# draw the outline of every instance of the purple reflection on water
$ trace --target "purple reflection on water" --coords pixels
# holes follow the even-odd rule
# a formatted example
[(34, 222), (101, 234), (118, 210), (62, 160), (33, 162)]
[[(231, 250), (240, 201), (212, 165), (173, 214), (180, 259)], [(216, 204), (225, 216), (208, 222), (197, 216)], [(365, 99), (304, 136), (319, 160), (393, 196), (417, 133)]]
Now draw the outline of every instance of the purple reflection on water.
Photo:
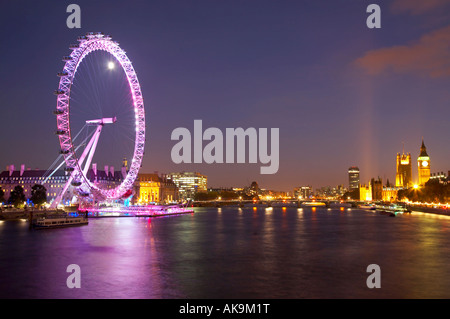
[[(447, 298), (450, 294), (450, 271), (447, 266), (450, 262), (450, 219), (416, 213), (394, 218), (367, 211), (318, 208), (314, 211), (310, 208), (223, 207), (219, 208), (198, 208), (194, 214), (152, 218), (142, 217), (92, 218), (88, 226), (63, 229), (30, 231), (26, 222), (5, 222), (0, 224), (0, 298)], [(67, 289), (66, 280), (69, 275), (65, 267), (75, 263), (81, 267), (81, 289)], [(381, 269), (381, 289), (368, 289), (366, 267), (371, 264), (378, 264)]]

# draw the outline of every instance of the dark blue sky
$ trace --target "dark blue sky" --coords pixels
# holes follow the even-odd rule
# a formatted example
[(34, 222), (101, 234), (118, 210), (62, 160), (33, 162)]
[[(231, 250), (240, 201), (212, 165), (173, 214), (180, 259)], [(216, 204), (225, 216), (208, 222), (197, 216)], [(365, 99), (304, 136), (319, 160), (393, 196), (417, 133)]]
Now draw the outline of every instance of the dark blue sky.
[[(0, 103), (2, 123), (0, 127), (0, 167), (25, 163), (27, 167), (47, 169), (60, 151), (55, 133), (56, 123), (53, 113), (57, 101), (52, 92), (58, 87), (57, 73), (63, 69), (61, 57), (70, 53), (68, 46), (88, 31), (100, 31), (111, 35), (127, 53), (137, 71), (145, 101), (147, 128), (147, 142), (142, 172), (198, 171), (207, 175), (209, 186), (245, 186), (256, 180), (263, 187), (287, 191), (299, 185), (321, 186), (343, 184), (348, 186), (347, 172), (348, 166), (359, 165), (363, 182), (378, 176), (395, 180), (395, 155), (402, 150), (402, 141), (413, 158), (413, 176), (417, 175), (416, 161), (423, 136), (431, 158), (432, 172), (450, 170), (449, 124), (450, 108), (450, 7), (447, 0), (437, 0), (427, 5), (418, 0), (366, 1), (358, 0), (304, 1), (10, 1), (0, 5)], [(217, 126), (224, 132), (227, 127), (280, 128), (280, 168), (276, 175), (259, 175), (260, 164), (174, 164), (169, 156), (172, 147), (171, 132), (178, 127), (188, 127), (192, 132), (194, 119), (202, 119), (204, 128)], [(368, 29), (366, 8), (369, 3), (380, 4), (382, 29)], [(81, 6), (81, 29), (68, 29), (66, 8), (71, 2)]]

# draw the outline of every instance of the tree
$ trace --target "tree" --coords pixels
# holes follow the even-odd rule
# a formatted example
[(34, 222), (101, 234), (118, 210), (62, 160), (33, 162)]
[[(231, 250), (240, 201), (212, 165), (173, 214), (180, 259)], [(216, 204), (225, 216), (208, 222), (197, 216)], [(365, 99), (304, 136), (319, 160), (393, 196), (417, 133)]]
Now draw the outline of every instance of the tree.
[(30, 200), (32, 201), (34, 205), (40, 206), (46, 203), (47, 201), (47, 192), (46, 188), (42, 185), (38, 184), (35, 184), (31, 189), (31, 196)]
[(4, 194), (5, 194), (4, 190), (0, 187), (0, 203), (3, 203), (5, 201)]
[(18, 185), (19, 186), (15, 186), (9, 197), (8, 202), (9, 204), (13, 204), (16, 207), (22, 206), (26, 199), (24, 192), (24, 190), (22, 186)]
[(360, 193), (359, 189), (355, 189), (351, 191), (347, 191), (342, 197), (343, 200), (348, 200), (349, 198), (353, 200), (360, 200)]
[(440, 181), (436, 179), (432, 180), (430, 179), (429, 181), (425, 183), (425, 187), (423, 189), (423, 193), (422, 200), (426, 201), (427, 202), (445, 202), (446, 198), (446, 193), (448, 189), (448, 185), (443, 185), (445, 184), (438, 182)]
[(407, 189), (400, 189), (399, 191), (398, 189), (397, 195), (397, 199), (399, 200), (403, 200), (405, 198), (409, 199), (409, 190)]
[(235, 199), (239, 198), (239, 194), (237, 192), (231, 191), (221, 191), (219, 194), (219, 195), (222, 199), (229, 200)]
[(405, 198), (413, 202), (440, 202), (442, 203), (447, 201), (449, 197), (450, 189), (450, 184), (439, 183), (439, 180), (430, 180), (422, 187), (417, 189), (413, 188), (406, 189), (398, 191), (398, 199), (401, 200)]
[(218, 193), (213, 191), (210, 191), (206, 192), (197, 192), (194, 196), (194, 200), (197, 201), (203, 201), (214, 200), (218, 198)]

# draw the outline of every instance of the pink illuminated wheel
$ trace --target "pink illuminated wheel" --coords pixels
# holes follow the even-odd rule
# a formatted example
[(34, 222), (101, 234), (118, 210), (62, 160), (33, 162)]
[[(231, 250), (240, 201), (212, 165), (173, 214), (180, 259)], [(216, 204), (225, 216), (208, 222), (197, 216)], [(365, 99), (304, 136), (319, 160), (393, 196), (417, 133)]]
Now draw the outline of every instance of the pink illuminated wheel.
[[(89, 33), (78, 38), (78, 44), (70, 45), (71, 54), (63, 58), (65, 64), (62, 72), (58, 73), (60, 79), (58, 89), (54, 92), (57, 96), (57, 105), (55, 113), (57, 117), (57, 134), (67, 170), (71, 175), (69, 182), (77, 190), (79, 195), (86, 196), (92, 195), (101, 200), (118, 199), (130, 193), (140, 168), (144, 152), (145, 136), (145, 116), (143, 99), (139, 82), (131, 62), (117, 42), (112, 41), (111, 37), (100, 33)], [(93, 154), (98, 139), (93, 138), (91, 142), (92, 152), (87, 151), (81, 157), (76, 153), (71, 134), (71, 114), (70, 109), (71, 105), (71, 91), (77, 70), (83, 60), (91, 53), (98, 50), (105, 51), (114, 57), (125, 73), (131, 95), (135, 121), (134, 151), (128, 172), (122, 182), (114, 188), (107, 189), (100, 187), (88, 179), (86, 172)], [(116, 118), (107, 118), (91, 119), (85, 122), (89, 125), (97, 125), (97, 130), (95, 134), (99, 135), (102, 127), (106, 124), (114, 125)], [(87, 165), (83, 168), (83, 161), (87, 158)]]

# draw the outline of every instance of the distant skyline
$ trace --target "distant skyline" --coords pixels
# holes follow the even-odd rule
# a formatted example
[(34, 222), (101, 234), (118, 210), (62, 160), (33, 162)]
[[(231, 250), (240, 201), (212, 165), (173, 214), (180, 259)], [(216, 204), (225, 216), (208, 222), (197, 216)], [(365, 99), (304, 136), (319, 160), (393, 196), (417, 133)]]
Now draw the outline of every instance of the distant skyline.
[[(300, 185), (325, 186), (348, 185), (348, 167), (359, 166), (362, 184), (378, 177), (395, 181), (396, 155), (404, 150), (412, 156), (413, 181), (417, 179), (417, 162), (423, 137), (430, 158), (432, 173), (450, 170), (449, 124), (450, 108), (450, 1), (389, 0), (373, 1), (347, 0), (278, 2), (272, 1), (76, 1), (81, 8), (81, 29), (68, 29), (66, 23), (68, 1), (14, 1), (2, 3), (0, 13), (1, 46), (0, 105), (2, 122), (0, 126), (0, 170), (10, 165), (47, 169), (58, 155), (59, 148), (53, 111), (57, 103), (53, 92), (59, 83), (56, 75), (63, 67), (62, 56), (70, 54), (69, 45), (76, 42), (77, 37), (91, 31), (100, 31), (111, 35), (127, 53), (137, 71), (145, 102), (147, 129), (147, 142), (141, 172), (161, 172), (196, 171), (208, 176), (208, 187), (249, 186), (254, 180), (263, 188), (290, 191)], [(181, 126), (192, 130), (195, 119), (201, 119), (205, 128), (280, 128), (280, 167), (275, 175), (260, 175), (260, 164), (174, 164), (169, 153), (176, 142), (170, 139), (173, 130)], [(381, 7), (381, 29), (368, 29), (366, 8), (372, 2)]]

